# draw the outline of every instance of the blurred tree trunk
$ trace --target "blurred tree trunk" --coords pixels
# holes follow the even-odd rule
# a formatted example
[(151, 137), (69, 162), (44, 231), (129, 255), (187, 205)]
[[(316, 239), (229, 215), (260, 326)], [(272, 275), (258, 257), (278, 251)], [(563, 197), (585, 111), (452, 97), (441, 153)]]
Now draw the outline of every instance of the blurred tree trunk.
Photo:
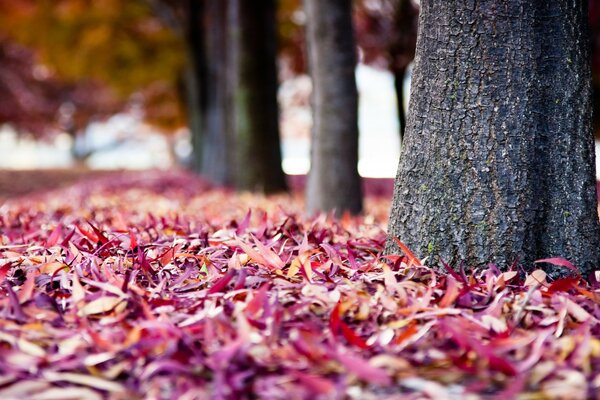
[(192, 168), (216, 184), (232, 186), (238, 189), (270, 193), (287, 190), (286, 179), (282, 171), (277, 96), (278, 82), (276, 60), (275, 0), (244, 1), (240, 0), (149, 0), (161, 18), (181, 34), (187, 45), (189, 65), (185, 77), (185, 94), (193, 147)]
[(184, 29), (183, 33), (188, 54), (186, 69), (184, 75), (184, 90), (188, 121), (191, 136), (192, 152), (191, 168), (196, 172), (202, 173), (203, 164), (202, 157), (204, 150), (204, 122), (207, 97), (206, 89), (207, 65), (207, 60), (205, 48), (204, 26), (205, 0), (184, 0), (185, 7), (179, 18), (184, 20)]
[(230, 0), (229, 16), (228, 21), (230, 58), (229, 77), (228, 82), (231, 86), (230, 112), (232, 117), (235, 158), (235, 175), (234, 182), (237, 189), (270, 193), (288, 190), (281, 164), (281, 155), (279, 131), (279, 118), (277, 98), (278, 78), (276, 64), (276, 45), (275, 0)]
[(203, 110), (202, 133), (204, 142), (202, 151), (200, 172), (213, 183), (228, 186), (234, 184), (234, 175), (231, 130), (228, 115), (229, 109), (227, 72), (229, 55), (226, 50), (229, 44), (227, 36), (227, 17), (228, 1), (223, 0), (219, 1), (206, 1), (204, 7), (205, 14), (202, 23), (204, 30), (204, 49), (207, 62), (203, 71), (204, 94), (206, 98)]
[(159, 17), (182, 37), (185, 42), (187, 54), (187, 63), (182, 82), (180, 93), (183, 97), (186, 108), (191, 138), (192, 150), (191, 168), (217, 185), (231, 185), (233, 181), (232, 153), (231, 149), (230, 130), (228, 123), (228, 87), (226, 71), (228, 66), (227, 37), (227, 9), (228, 1), (186, 0), (148, 0)]
[(357, 170), (358, 158), (357, 91), (355, 79), (356, 51), (352, 23), (352, 0), (305, 0), (304, 4), (307, 16), (306, 32), (307, 36), (309, 68), (313, 83), (313, 126), (311, 147), (311, 167), (307, 184), (307, 209), (308, 213), (336, 210), (338, 215), (347, 210), (353, 213), (360, 213), (362, 209), (362, 197), (361, 182)]
[[(596, 268), (600, 260), (600, 239), (594, 169), (594, 146), (591, 116), (591, 76), (586, 4), (578, 1), (480, 0), (475, 7), (467, 1), (432, 0), (422, 2), (419, 31), (406, 136), (398, 171), (389, 226), (387, 253), (400, 252), (393, 239), (397, 237), (421, 257), (429, 255), (432, 263), (442, 259), (455, 266), (463, 260), (472, 268), (493, 263), (505, 270), (515, 261), (531, 270), (534, 260), (550, 257), (566, 257), (586, 274)], [(564, 272), (552, 267), (549, 271), (554, 278)]]
[(397, 107), (398, 111), (400, 134), (401, 142), (403, 138), (406, 125), (406, 114), (404, 106), (404, 82), (407, 70), (415, 55), (415, 51), (418, 21), (418, 9), (413, 2), (413, 0), (393, 0), (394, 11), (393, 20), (393, 24), (394, 28), (392, 37), (389, 43), (388, 50), (390, 66), (391, 71), (394, 77), (395, 89), (398, 103)]
[(400, 142), (402, 146), (403, 141), (406, 123), (406, 113), (404, 105), (405, 100), (404, 93), (404, 81), (406, 77), (407, 68), (394, 68), (392, 72), (394, 79), (394, 86), (396, 95), (397, 103), (397, 108), (399, 127)]

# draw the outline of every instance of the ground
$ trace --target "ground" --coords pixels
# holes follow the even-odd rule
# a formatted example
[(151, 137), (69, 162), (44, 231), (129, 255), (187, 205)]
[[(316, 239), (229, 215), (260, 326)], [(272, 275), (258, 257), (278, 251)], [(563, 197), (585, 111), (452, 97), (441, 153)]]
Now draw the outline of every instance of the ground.
[[(389, 198), (369, 196), (364, 217), (304, 216), (300, 194), (266, 197), (215, 189), (185, 172), (153, 172), (91, 176), (72, 185), (5, 200), (0, 209), (0, 398), (39, 399), (180, 399), (295, 398), (333, 399), (476, 398), (571, 399), (600, 398), (600, 292), (599, 275), (548, 282), (541, 269), (527, 274), (520, 269), (502, 273), (494, 266), (467, 275), (460, 270), (431, 270), (407, 249), (395, 256), (382, 257)], [(570, 266), (559, 258), (545, 261)], [(15, 178), (7, 186), (24, 183)]]

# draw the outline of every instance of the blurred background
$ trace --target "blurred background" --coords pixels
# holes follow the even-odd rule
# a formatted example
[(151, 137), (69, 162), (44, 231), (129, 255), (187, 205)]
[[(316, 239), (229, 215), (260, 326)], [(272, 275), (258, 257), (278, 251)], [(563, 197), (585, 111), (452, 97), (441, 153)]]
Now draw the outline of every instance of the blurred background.
[[(217, 183), (228, 184), (228, 180), (206, 167), (207, 154), (214, 153), (210, 130), (226, 129), (231, 90), (219, 83), (228, 81), (228, 51), (238, 36), (231, 34), (244, 16), (244, 7), (235, 17), (230, 10), (235, 0), (0, 0), (0, 168), (5, 181), (14, 186), (17, 170), (61, 171), (61, 179), (108, 170), (186, 167), (204, 174)], [(419, 4), (414, 0), (354, 0), (353, 20), (358, 59), (356, 78), (359, 95), (359, 174), (364, 177), (390, 180), (395, 176), (409, 91), (411, 62), (414, 55)], [(307, 18), (301, 0), (280, 0), (271, 2), (276, 20), (273, 42), (276, 46), (280, 141), (283, 171), (290, 176), (305, 175), (309, 168), (311, 113), (311, 80), (307, 72), (305, 26)], [(600, 0), (589, 0), (596, 111), (600, 102)], [(38, 187), (50, 181), (42, 179), (20, 184)], [(194, 139), (204, 136), (203, 151)], [(196, 120), (200, 109), (203, 121)]]

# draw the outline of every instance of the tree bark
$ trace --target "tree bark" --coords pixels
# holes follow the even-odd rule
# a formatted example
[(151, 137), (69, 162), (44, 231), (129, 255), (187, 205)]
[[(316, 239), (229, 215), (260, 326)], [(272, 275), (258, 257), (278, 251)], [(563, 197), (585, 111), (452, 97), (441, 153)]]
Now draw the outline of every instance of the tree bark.
[(338, 215), (347, 210), (355, 214), (362, 211), (362, 195), (360, 178), (357, 170), (358, 156), (357, 91), (355, 79), (356, 52), (352, 24), (350, 0), (305, 0), (304, 4), (307, 15), (307, 24), (306, 28), (309, 68), (313, 83), (313, 125), (311, 147), (311, 163), (306, 192), (308, 213), (336, 210)]
[(277, 100), (278, 81), (276, 63), (276, 45), (275, 4), (274, 0), (257, 0), (252, 2), (243, 0), (230, 0), (229, 27), (231, 65), (229, 82), (232, 86), (231, 101), (233, 120), (233, 135), (235, 143), (235, 165), (236, 169), (235, 184), (237, 189), (270, 193), (288, 190), (281, 164), (281, 154), (279, 132), (279, 116)]
[[(429, 255), (434, 263), (440, 258), (454, 265), (464, 260), (470, 268), (493, 262), (505, 270), (516, 260), (529, 270), (534, 260), (549, 257), (566, 257), (585, 273), (597, 266), (600, 259), (600, 233), (595, 186), (594, 146), (591, 117), (591, 78), (586, 3), (578, 0), (533, 1), (527, 0), (421, 0), (420, 23), (406, 136), (397, 176), (389, 226), (387, 253), (399, 251), (392, 238), (397, 237), (421, 257)], [(549, 270), (551, 276), (559, 276), (565, 272), (554, 267)]]

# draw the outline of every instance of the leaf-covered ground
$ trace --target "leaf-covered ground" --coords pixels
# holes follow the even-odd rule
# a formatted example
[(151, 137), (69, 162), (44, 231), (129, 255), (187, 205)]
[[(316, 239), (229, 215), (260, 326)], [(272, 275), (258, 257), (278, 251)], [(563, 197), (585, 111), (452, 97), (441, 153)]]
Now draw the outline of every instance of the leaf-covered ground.
[(472, 398), (573, 399), (600, 398), (600, 286), (573, 279), (548, 282), (541, 270), (525, 276), (520, 270), (501, 273), (493, 267), (469, 275), (459, 272), (437, 272), (422, 266), (409, 252), (390, 258), (381, 257), (388, 201), (370, 199), (367, 216), (359, 218), (303, 217), (301, 196), (262, 197), (214, 190), (184, 174), (149, 174), (100, 178), (33, 198), (8, 201), (0, 209), (0, 399), (6, 399), (274, 399), (467, 399)]

